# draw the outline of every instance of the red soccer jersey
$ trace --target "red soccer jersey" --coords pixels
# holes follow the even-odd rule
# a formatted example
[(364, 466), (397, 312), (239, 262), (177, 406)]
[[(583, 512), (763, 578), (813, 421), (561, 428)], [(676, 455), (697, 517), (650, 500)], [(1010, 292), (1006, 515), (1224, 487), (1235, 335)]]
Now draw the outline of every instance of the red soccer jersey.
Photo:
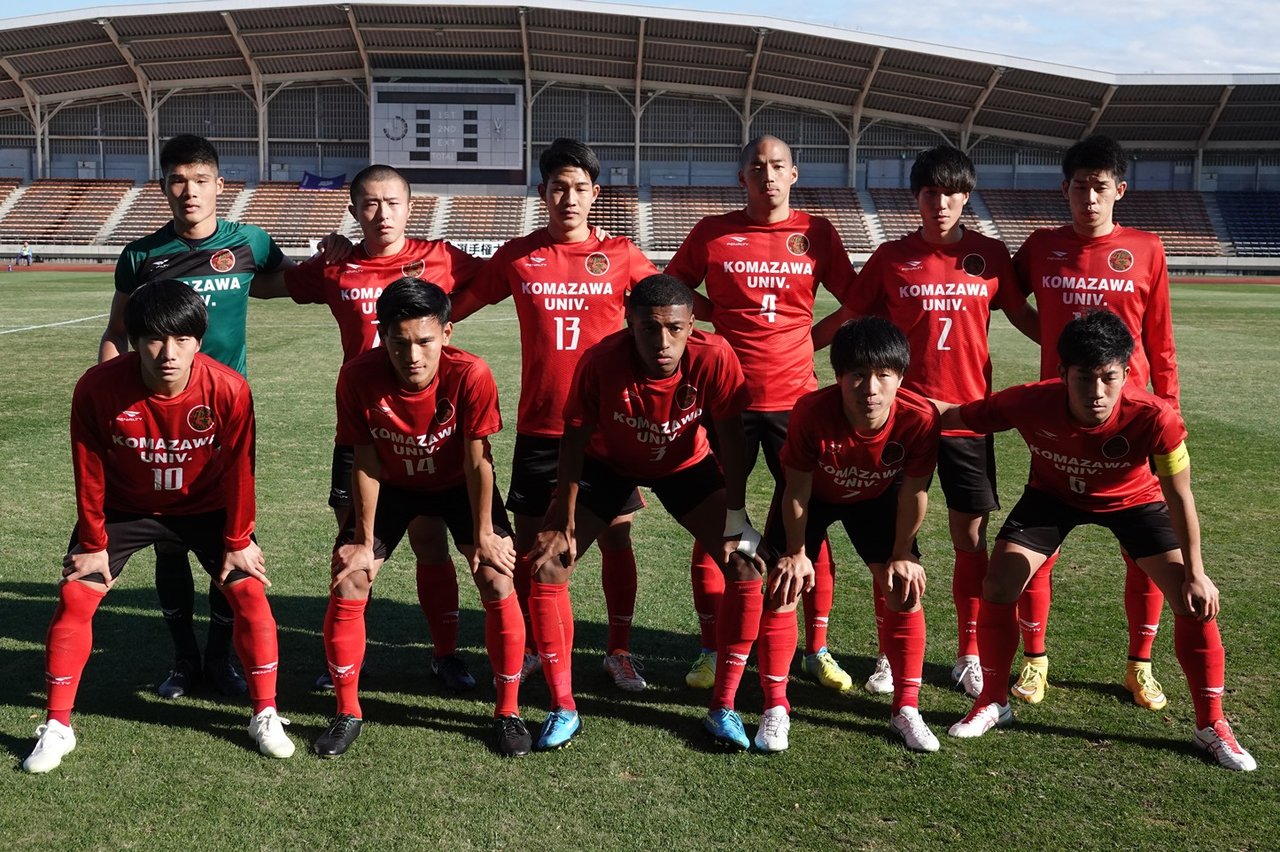
[(395, 255), (383, 257), (368, 257), (361, 242), (345, 262), (326, 265), (318, 256), (285, 271), (285, 280), (291, 299), (300, 304), (327, 304), (338, 323), (342, 342), (344, 363), (378, 345), (376, 303), (385, 286), (402, 277), (416, 277), (437, 284), (447, 293), (466, 284), (483, 265), (482, 261), (443, 241), (406, 239), (404, 247)]
[(483, 269), (468, 291), (485, 304), (495, 304), (510, 296), (514, 299), (520, 328), (522, 374), (516, 432), (530, 436), (559, 437), (564, 433), (563, 411), (574, 371), (583, 352), (624, 325), (625, 296), (633, 285), (658, 270), (626, 237), (612, 237), (602, 242), (593, 235), (578, 243), (556, 243), (545, 227), (503, 245)]
[(1106, 308), (1119, 315), (1135, 338), (1135, 348), (1130, 361), (1130, 380), (1141, 389), (1150, 386), (1156, 395), (1179, 407), (1179, 383), (1171, 317), (1169, 287), (1165, 253), (1160, 239), (1151, 233), (1116, 225), (1109, 235), (1092, 239), (1081, 237), (1070, 226), (1038, 230), (1029, 237), (1013, 258), (1022, 292), (1035, 295), (1041, 331), (1041, 378), (1058, 377), (1057, 341), (1065, 324), (1091, 309)]
[(714, 305), (710, 319), (718, 333), (726, 338), (740, 359), (750, 392), (750, 411), (782, 411), (790, 409), (802, 394), (816, 388), (811, 333), (816, 292), (819, 281), (840, 298), (856, 277), (839, 235), (828, 220), (796, 210), (783, 222), (761, 225), (752, 221), (743, 210), (702, 219), (686, 238), (664, 271), (694, 287), (705, 281), (707, 296)]
[(224, 539), (227, 550), (241, 550), (249, 545), (255, 522), (253, 404), (248, 384), (240, 374), (202, 354), (195, 355), (187, 388), (172, 399), (154, 395), (142, 381), (139, 354), (134, 351), (90, 368), (78, 382), (73, 395), (70, 430), (76, 487), (80, 545), (88, 552), (102, 551), (108, 543), (103, 512), (107, 509), (146, 515), (191, 515), (225, 509), (227, 514)]
[(378, 349), (360, 355), (340, 370), (337, 388), (338, 444), (373, 445), (381, 463), (380, 481), (392, 486), (419, 491), (442, 491), (464, 483), (465, 442), (498, 433), (502, 428), (496, 385), (489, 367), (477, 356), (452, 347), (443, 347), (436, 377), (426, 389), (416, 392), (403, 390), (384, 350)]
[(659, 380), (645, 378), (629, 330), (614, 333), (584, 353), (574, 377), (573, 388), (566, 405), (564, 418), (566, 425), (594, 427), (586, 452), (624, 475), (647, 482), (690, 467), (705, 458), (710, 450), (702, 419), (705, 414), (715, 421), (743, 412), (748, 398), (739, 361), (723, 337), (693, 330), (675, 374)]
[(929, 476), (935, 468), (940, 431), (938, 412), (928, 400), (905, 389), (900, 389), (884, 426), (873, 433), (861, 433), (855, 430), (844, 414), (840, 388), (833, 385), (805, 395), (795, 404), (781, 460), (786, 467), (813, 474), (812, 497), (831, 504), (848, 504), (872, 499), (881, 495), (901, 476)]
[(1184, 441), (1188, 433), (1178, 413), (1163, 400), (1131, 384), (1126, 384), (1109, 420), (1093, 428), (1078, 425), (1069, 415), (1066, 385), (1059, 379), (1012, 387), (961, 407), (959, 412), (967, 425), (982, 432), (1018, 429), (1031, 451), (1030, 486), (1053, 495), (1067, 504), (1086, 511), (1107, 512), (1164, 500), (1158, 479), (1149, 466), (1150, 457), (1170, 453)]
[[(941, 247), (928, 244), (920, 232), (878, 246), (859, 274), (856, 285), (847, 290), (843, 305), (861, 315), (884, 315), (907, 336), (912, 356), (903, 387), (930, 398), (957, 404), (990, 395), (992, 369), (987, 340), (992, 308), (1015, 310), (1024, 297), (1018, 290), (1007, 248), (1000, 242), (965, 228), (959, 242)], [(949, 436), (973, 436), (969, 430), (946, 431)]]

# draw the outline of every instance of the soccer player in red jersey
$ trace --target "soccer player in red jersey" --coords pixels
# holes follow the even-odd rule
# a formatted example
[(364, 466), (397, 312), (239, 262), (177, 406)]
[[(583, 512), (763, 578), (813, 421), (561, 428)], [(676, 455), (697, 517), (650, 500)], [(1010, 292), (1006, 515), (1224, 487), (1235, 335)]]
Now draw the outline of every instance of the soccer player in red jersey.
[(266, 577), (263, 555), (252, 536), (255, 521), (253, 405), (248, 385), (239, 373), (198, 352), (209, 320), (201, 296), (180, 280), (162, 280), (138, 287), (125, 304), (122, 322), (134, 350), (92, 368), (78, 382), (73, 396), (70, 428), (78, 518), (65, 559), (58, 605), (48, 632), (46, 647), (47, 720), (37, 731), (38, 742), (22, 768), (39, 774), (56, 768), (77, 743), (69, 720), (81, 676), (92, 649), (92, 617), (132, 553), (164, 542), (191, 550), (228, 598), (234, 614), (233, 643), (246, 668), (253, 711), (248, 730), (263, 754), (284, 759), (295, 751), (275, 707), (278, 659), (276, 623), (265, 595)]
[[(409, 182), (394, 168), (374, 164), (357, 173), (350, 183), (351, 213), (361, 228), (362, 238), (348, 258), (330, 263), (321, 255), (285, 271), (283, 282), (289, 296), (300, 304), (325, 303), (339, 325), (344, 363), (378, 345), (376, 303), (385, 286), (405, 276), (431, 281), (449, 293), (469, 282), (484, 262), (441, 240), (420, 240), (407, 237), (405, 231), (413, 206)], [(416, 558), (416, 582), (419, 602), (429, 626), (433, 644), (431, 670), (450, 690), (471, 690), (476, 684), (457, 648), (459, 597), (456, 569), (450, 557), (444, 528), (437, 518), (418, 517), (409, 525), (409, 541)], [(352, 445), (334, 444), (329, 502), (341, 527), (351, 507)], [(333, 688), (327, 670), (316, 682), (319, 688)]]
[[(902, 387), (922, 396), (958, 403), (984, 397), (991, 392), (992, 366), (987, 343), (992, 310), (1002, 309), (1013, 324), (1034, 338), (1036, 317), (1017, 287), (1006, 245), (961, 225), (962, 213), (977, 180), (972, 160), (958, 148), (941, 145), (918, 154), (909, 176), (922, 225), (917, 231), (879, 246), (859, 273), (857, 286), (845, 290), (844, 306), (853, 315), (883, 315), (907, 335), (913, 362)], [(958, 650), (951, 680), (974, 698), (983, 687), (976, 642), (977, 615), (988, 558), (986, 532), (990, 512), (998, 507), (993, 436), (952, 429), (944, 433), (938, 451), (938, 472), (948, 507), (948, 521), (954, 552), (952, 591), (957, 614)], [(876, 673), (867, 683), (868, 691), (892, 691), (892, 675), (883, 651)], [(880, 595), (876, 595), (877, 622), (885, 611)]]
[(531, 737), (519, 716), (518, 691), (525, 629), (513, 591), (514, 552), (505, 510), (496, 491), (488, 437), (501, 429), (496, 385), (488, 366), (475, 356), (448, 345), (452, 332), (449, 299), (440, 287), (413, 277), (391, 283), (376, 301), (381, 346), (356, 357), (341, 369), (337, 387), (339, 441), (355, 447), (351, 513), (334, 547), (329, 605), (324, 624), (325, 649), (337, 699), (337, 714), (313, 748), (323, 758), (342, 755), (358, 736), (364, 722), (358, 698), (359, 673), (365, 649), (365, 611), (370, 589), (380, 569), (416, 516), (442, 518), (468, 562), (486, 612), (486, 645), (497, 688), (494, 727), (495, 747), (504, 757), (527, 754)]
[[(819, 282), (841, 297), (855, 277), (840, 237), (829, 221), (791, 208), (788, 199), (799, 174), (787, 144), (774, 136), (761, 136), (742, 148), (738, 178), (747, 195), (745, 209), (703, 219), (693, 228), (664, 271), (695, 288), (705, 281), (706, 297), (695, 294), (695, 315), (710, 320), (738, 355), (747, 383), (749, 402), (743, 419), (748, 443), (746, 464), (749, 472), (761, 448), (776, 484), (775, 499), (783, 484), (779, 457), (793, 403), (803, 394), (816, 388), (811, 333), (816, 292)], [(805, 597), (806, 647), (802, 670), (828, 687), (847, 690), (852, 681), (826, 649), (827, 624), (832, 605), (834, 569), (827, 546), (815, 562), (816, 585)], [(691, 686), (705, 687), (713, 685), (717, 603), (724, 590), (721, 574), (712, 558), (695, 545), (691, 568), (695, 605), (702, 627), (702, 650), (686, 679)]]
[[(591, 148), (575, 139), (558, 139), (542, 153), (539, 163), (542, 180), (538, 190), (548, 213), (548, 225), (502, 246), (473, 282), (454, 297), (454, 317), (458, 322), (479, 309), (511, 297), (515, 302), (522, 348), (521, 388), (511, 481), (506, 504), (514, 519), (518, 560), (517, 589), (526, 612), (532, 568), (527, 559), (557, 485), (556, 472), (564, 427), (563, 412), (574, 370), (583, 352), (623, 326), (625, 297), (633, 285), (657, 270), (626, 237), (599, 238), (587, 221), (590, 210), (599, 193), (599, 161)], [(602, 577), (609, 623), (604, 667), (619, 688), (629, 691), (643, 690), (647, 684), (630, 652), (630, 637), (637, 591), (636, 566), (630, 535), (632, 514), (644, 504), (636, 491), (600, 537)], [(525, 673), (537, 666), (537, 655), (527, 656)]]
[[(627, 307), (627, 328), (609, 336), (587, 351), (579, 361), (565, 409), (565, 428), (557, 476), (561, 485), (530, 557), (535, 568), (530, 605), (534, 634), (551, 694), (551, 709), (535, 746), (541, 750), (563, 748), (582, 727), (570, 683), (574, 623), (568, 585), (576, 561), (631, 498), (637, 485), (648, 485), (675, 519), (691, 533), (726, 571), (728, 583), (718, 616), (720, 660), (710, 711), (703, 725), (716, 739), (738, 749), (750, 746), (732, 699), (760, 626), (762, 562), (756, 554), (759, 536), (748, 524), (745, 508), (745, 439), (740, 418), (748, 396), (738, 359), (723, 338), (693, 329), (692, 290), (668, 275), (652, 275), (632, 290)], [(713, 458), (702, 419), (713, 421), (720, 437), (720, 464)]]
[[(1041, 379), (1057, 376), (1056, 340), (1068, 321), (1091, 309), (1105, 308), (1119, 315), (1136, 340), (1128, 378), (1135, 386), (1152, 391), (1177, 409), (1179, 388), (1165, 252), (1158, 236), (1119, 225), (1114, 222), (1114, 206), (1125, 194), (1126, 153), (1112, 138), (1094, 135), (1071, 147), (1064, 157), (1062, 190), (1071, 207), (1072, 225), (1033, 232), (1013, 259), (1022, 292), (1035, 296), (1041, 347)], [(1157, 711), (1168, 702), (1151, 669), (1151, 654), (1163, 604), (1161, 590), (1128, 554), (1121, 553), (1126, 564), (1125, 607), (1130, 635), (1125, 683), (1138, 705)], [(1045, 640), (1051, 593), (1051, 569), (1057, 557), (1055, 553), (1033, 578), (1018, 607), (1026, 660), (1012, 694), (1033, 704), (1044, 698), (1048, 667)]]
[(786, 696), (788, 673), (797, 640), (795, 609), (801, 591), (812, 584), (813, 564), (831, 524), (841, 521), (860, 557), (868, 564), (885, 605), (878, 623), (880, 641), (895, 676), (890, 726), (911, 750), (933, 752), (940, 745), (920, 715), (918, 705), (925, 646), (925, 622), (922, 605), (925, 577), (915, 539), (925, 515), (928, 488), (938, 456), (939, 418), (929, 400), (903, 387), (911, 355), (907, 339), (896, 326), (877, 316), (847, 321), (836, 333), (830, 353), (836, 384), (804, 395), (795, 405), (782, 454), (786, 485), (771, 513), (766, 539), (781, 556), (770, 571), (758, 653), (765, 708), (754, 745), (764, 753), (789, 748), (790, 706)]
[(1017, 429), (1032, 451), (1029, 483), (998, 535), (985, 582), (977, 632), (986, 685), (969, 714), (950, 728), (951, 736), (976, 737), (1012, 721), (1005, 684), (1019, 639), (1014, 606), (1026, 583), (1076, 526), (1090, 523), (1108, 528), (1163, 592), (1175, 614), (1175, 653), (1188, 681), (1196, 716), (1195, 743), (1226, 769), (1250, 771), (1258, 764), (1237, 742), (1223, 714), (1224, 654), (1216, 619), (1220, 609), (1218, 590), (1205, 572), (1200, 547), (1200, 530), (1191, 488), (1185, 426), (1174, 407), (1128, 380), (1134, 340), (1121, 317), (1104, 309), (1069, 321), (1055, 340), (1060, 359), (1060, 378), (1011, 388), (960, 406), (941, 403), (944, 427), (988, 432)]

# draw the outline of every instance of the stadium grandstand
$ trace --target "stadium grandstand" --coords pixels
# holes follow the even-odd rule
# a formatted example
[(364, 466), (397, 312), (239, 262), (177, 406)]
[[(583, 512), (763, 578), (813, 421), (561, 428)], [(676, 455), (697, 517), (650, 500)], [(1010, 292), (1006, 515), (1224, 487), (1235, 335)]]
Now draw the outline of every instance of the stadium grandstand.
[(345, 198), (341, 180), (371, 162), (387, 162), (410, 175), (417, 200), (410, 233), (453, 240), (481, 253), (543, 221), (535, 190), (537, 156), (554, 138), (571, 135), (592, 144), (602, 159), (604, 193), (593, 214), (600, 225), (636, 240), (657, 262), (667, 259), (699, 217), (742, 205), (735, 178), (737, 149), (750, 137), (769, 132), (790, 142), (802, 176), (792, 203), (831, 218), (856, 259), (915, 225), (907, 174), (916, 152), (943, 142), (965, 149), (978, 165), (979, 185), (965, 216), (971, 226), (1017, 247), (1036, 226), (1065, 221), (1058, 168), (1063, 150), (1091, 132), (1111, 134), (1132, 154), (1128, 192), (1117, 219), (1162, 235), (1175, 271), (1240, 274), (1280, 272), (1280, 75), (1119, 75), (770, 18), (597, 3), (356, 3), (228, 1), (109, 6), (0, 21), (0, 254), (28, 240), (45, 259), (111, 261), (125, 243), (168, 218), (156, 181), (158, 147), (173, 134), (197, 132), (217, 144), (227, 184), (220, 215), (259, 224), (296, 256), (332, 229), (354, 234)]

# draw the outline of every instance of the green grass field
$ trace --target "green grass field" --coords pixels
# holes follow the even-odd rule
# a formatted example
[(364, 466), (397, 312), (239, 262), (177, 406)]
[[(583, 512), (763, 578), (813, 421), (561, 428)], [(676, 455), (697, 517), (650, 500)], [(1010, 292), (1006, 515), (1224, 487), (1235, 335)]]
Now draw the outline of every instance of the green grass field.
[[(937, 755), (910, 754), (887, 733), (888, 700), (859, 694), (841, 697), (794, 678), (792, 748), (774, 757), (709, 750), (699, 729), (708, 694), (684, 687), (683, 675), (699, 644), (689, 591), (687, 537), (655, 504), (637, 518), (635, 535), (641, 574), (634, 643), (652, 687), (642, 694), (618, 694), (599, 667), (605, 628), (596, 557), (586, 558), (574, 584), (578, 623), (575, 683), (586, 730), (570, 750), (503, 762), (486, 747), (491, 701), (478, 597), (464, 576), (461, 643), (482, 686), (466, 699), (447, 695), (428, 677), (429, 639), (415, 598), (411, 555), (404, 547), (382, 572), (369, 620), (370, 641), (362, 704), (369, 724), (355, 748), (340, 760), (322, 762), (305, 751), (333, 710), (331, 698), (308, 690), (323, 664), (321, 631), (333, 521), (327, 506), (333, 386), (340, 359), (336, 327), (326, 309), (275, 302), (251, 306), (249, 370), (258, 410), (259, 536), (268, 561), (281, 644), (280, 706), (299, 749), (287, 762), (260, 758), (246, 734), (247, 704), (201, 696), (168, 704), (153, 694), (170, 661), (171, 646), (156, 604), (150, 555), (136, 556), (101, 609), (75, 717), (79, 748), (51, 775), (31, 778), (17, 770), (43, 717), (43, 642), (62, 554), (75, 516), (66, 418), (74, 380), (92, 363), (112, 290), (106, 274), (0, 274), (0, 361), (8, 370), (0, 392), (0, 740), (12, 771), (0, 773), (0, 847), (17, 849), (328, 848), (798, 848), (915, 849), (938, 847), (1276, 848), (1280, 823), (1279, 753), (1268, 748), (1280, 731), (1278, 550), (1280, 381), (1273, 368), (1280, 325), (1280, 288), (1182, 285), (1173, 291), (1183, 389), (1208, 569), (1223, 591), (1228, 715), (1262, 769), (1247, 776), (1210, 766), (1191, 744), (1193, 713), (1172, 649), (1172, 618), (1167, 613), (1154, 656), (1171, 703), (1159, 714), (1137, 709), (1122, 686), (1126, 644), (1118, 547), (1099, 529), (1077, 531), (1056, 570), (1056, 602), (1050, 627), (1051, 689), (1043, 705), (1017, 707), (1015, 727), (974, 741), (951, 741), (943, 732), (970, 704), (946, 684), (955, 649), (949, 543), (937, 491), (920, 545), (932, 580), (926, 599), (929, 636), (921, 710), (944, 741)], [(835, 535), (838, 576), (831, 648), (859, 683), (868, 675), (875, 653), (869, 574)], [(514, 314), (504, 304), (459, 325), (454, 343), (486, 356), (498, 378), (508, 419), (514, 423), (519, 354)], [(998, 317), (992, 334), (997, 386), (1032, 379), (1036, 362), (1033, 347)], [(1011, 508), (1025, 480), (1028, 454), (1015, 435), (998, 443), (1001, 501)], [(761, 697), (753, 670), (744, 680), (738, 704), (753, 734)], [(522, 690), (527, 718), (540, 722), (548, 695), (539, 675)], [(749, 505), (762, 518), (770, 485), (760, 464)], [(512, 432), (494, 442), (504, 487)]]

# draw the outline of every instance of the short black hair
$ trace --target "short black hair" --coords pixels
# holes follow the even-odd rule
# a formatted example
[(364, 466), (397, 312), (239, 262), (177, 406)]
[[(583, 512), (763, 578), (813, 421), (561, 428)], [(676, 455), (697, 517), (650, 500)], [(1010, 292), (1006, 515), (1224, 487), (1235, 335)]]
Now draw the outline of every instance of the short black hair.
[(359, 194), (363, 191), (365, 183), (395, 180), (400, 180), (406, 188), (406, 197), (411, 197), (411, 185), (401, 172), (391, 166), (380, 164), (373, 164), (363, 169), (352, 178), (349, 188), (350, 197), (353, 204), (357, 201)]
[(559, 172), (567, 168), (581, 168), (589, 175), (593, 184), (597, 182), (601, 169), (598, 157), (588, 145), (576, 139), (562, 137), (555, 140), (540, 154), (539, 163), (541, 178), (543, 183)]
[(792, 153), (790, 145), (778, 137), (771, 134), (764, 134), (753, 138), (749, 141), (740, 149), (739, 162), (739, 170), (745, 169), (749, 161), (753, 156), (757, 148), (765, 141), (775, 141), (783, 145), (787, 152), (788, 160), (789, 158), (794, 166), (794, 157)]
[(1092, 370), (1114, 363), (1127, 365), (1133, 352), (1135, 343), (1132, 334), (1122, 319), (1112, 311), (1102, 309), (1091, 311), (1068, 322), (1064, 327), (1057, 341), (1057, 352), (1064, 371), (1071, 367)]
[(628, 308), (651, 308), (683, 305), (693, 309), (693, 291), (679, 279), (663, 273), (655, 273), (641, 280), (632, 290), (627, 300)]
[(380, 333), (384, 333), (403, 320), (422, 318), (436, 318), (442, 327), (450, 321), (451, 303), (444, 290), (436, 284), (415, 277), (401, 277), (386, 287), (376, 301), (376, 312)]
[(1124, 179), (1128, 164), (1128, 156), (1118, 142), (1106, 135), (1095, 134), (1071, 146), (1065, 154), (1062, 165), (1064, 177), (1070, 181), (1078, 170), (1083, 169), (1109, 171), (1117, 183)]
[(188, 284), (175, 279), (163, 279), (144, 284), (134, 290), (125, 306), (124, 320), (127, 337), (133, 341), (148, 337), (188, 336), (201, 340), (207, 331), (208, 316), (204, 301)]
[(939, 145), (919, 153), (912, 166), (910, 174), (910, 187), (913, 195), (917, 195), (922, 188), (930, 186), (942, 188), (950, 192), (960, 192), (971, 193), (976, 185), (976, 172), (973, 162), (964, 151), (949, 145)]
[(839, 377), (856, 369), (890, 369), (904, 377), (910, 362), (909, 344), (904, 334), (895, 326), (883, 318), (871, 316), (848, 320), (837, 330), (831, 345), (830, 358), (835, 375)]
[(205, 138), (190, 134), (183, 134), (173, 137), (161, 147), (160, 156), (161, 173), (166, 174), (175, 166), (200, 164), (213, 166), (216, 171), (219, 166), (219, 158), (216, 148)]

